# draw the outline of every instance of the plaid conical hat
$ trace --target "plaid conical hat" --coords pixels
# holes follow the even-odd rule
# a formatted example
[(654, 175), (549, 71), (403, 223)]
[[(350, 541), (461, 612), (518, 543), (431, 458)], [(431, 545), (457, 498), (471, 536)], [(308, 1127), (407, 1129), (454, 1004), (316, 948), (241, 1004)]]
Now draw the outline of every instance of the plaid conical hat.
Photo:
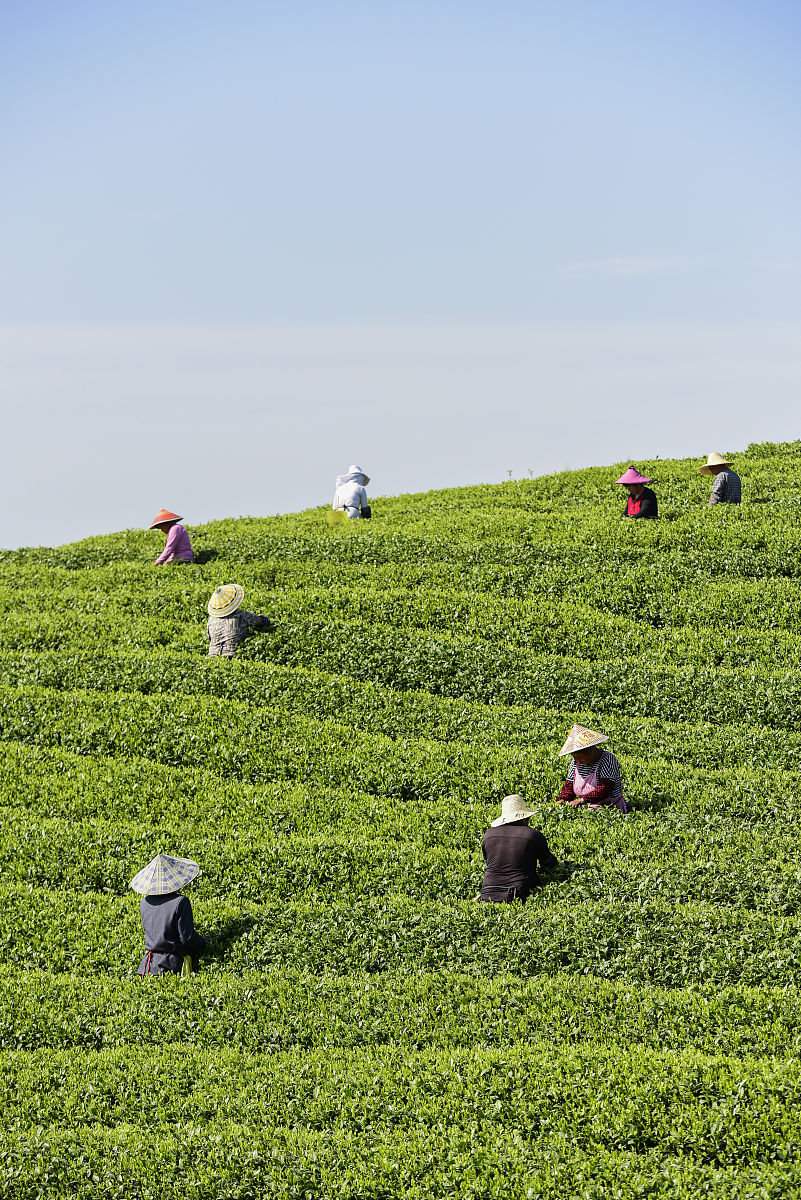
[(240, 606), (244, 597), (244, 588), (235, 582), (231, 584), (222, 585), (215, 589), (207, 605), (207, 610), (211, 616), (223, 617), (231, 614)]
[(164, 895), (178, 890), (196, 878), (201, 873), (198, 864), (191, 860), (162, 854), (158, 854), (147, 866), (140, 870), (130, 883), (130, 887), (137, 893), (147, 896)]
[(563, 756), (592, 747), (608, 740), (607, 736), (576, 724), (572, 726), (565, 743), (559, 752), (559, 756)]
[(151, 529), (159, 525), (167, 522), (180, 520), (182, 519), (179, 515), (164, 509), (161, 509), (151, 523), (150, 527)]

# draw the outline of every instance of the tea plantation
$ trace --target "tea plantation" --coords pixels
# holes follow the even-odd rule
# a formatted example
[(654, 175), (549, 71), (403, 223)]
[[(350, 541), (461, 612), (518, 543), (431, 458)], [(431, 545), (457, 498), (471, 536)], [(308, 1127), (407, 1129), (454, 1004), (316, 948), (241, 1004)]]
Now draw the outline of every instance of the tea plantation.
[[(0, 1195), (11, 1198), (422, 1198), (801, 1197), (801, 836), (801, 444), (752, 446), (735, 460), (744, 485), (743, 507), (706, 508), (711, 482), (691, 460), (639, 463), (655, 480), (661, 520), (623, 522), (619, 467), (374, 501), (375, 520), (328, 527), (321, 509), (283, 518), (223, 520), (190, 530), (199, 563), (154, 569), (164, 538), (145, 530), (0, 555), (2, 622), (0, 729)], [(197, 859), (204, 872), (189, 894), (211, 950), (193, 979), (137, 979), (143, 937), (130, 877), (160, 850)], [(564, 869), (525, 906), (477, 904), (483, 833), (509, 791), (527, 798)], [(606, 731), (624, 770), (630, 817), (554, 806), (566, 763), (556, 755), (573, 721)], [(234, 579), (245, 586), (245, 607), (274, 618), (274, 632), (252, 637), (233, 661), (206, 658), (205, 604), (214, 586)]]

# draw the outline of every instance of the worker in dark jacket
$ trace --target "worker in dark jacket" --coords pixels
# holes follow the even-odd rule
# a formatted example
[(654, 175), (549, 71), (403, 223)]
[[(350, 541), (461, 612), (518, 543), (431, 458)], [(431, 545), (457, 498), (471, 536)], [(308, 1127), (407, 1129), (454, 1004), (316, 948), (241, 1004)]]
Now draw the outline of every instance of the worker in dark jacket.
[(206, 947), (206, 939), (195, 931), (192, 908), (188, 897), (178, 894), (180, 890), (200, 874), (199, 866), (191, 860), (159, 854), (135, 876), (130, 885), (132, 889), (142, 895), (140, 909), (145, 938), (145, 953), (138, 970), (139, 976), (186, 973), (185, 964), (191, 969), (192, 961)]
[(538, 867), (546, 871), (551, 870), (559, 864), (551, 852), (541, 830), (529, 828), (529, 820), (534, 814), (519, 795), (510, 795), (502, 801), (502, 816), (494, 821), (482, 840), (482, 851), (486, 866), (479, 900), (487, 902), (510, 902), (520, 899), (524, 904), (533, 887), (539, 882)]
[(625, 486), (629, 494), (629, 498), (621, 516), (636, 518), (658, 518), (658, 507), (655, 493), (645, 486), (651, 479), (642, 475), (631, 465), (626, 472), (615, 482)]

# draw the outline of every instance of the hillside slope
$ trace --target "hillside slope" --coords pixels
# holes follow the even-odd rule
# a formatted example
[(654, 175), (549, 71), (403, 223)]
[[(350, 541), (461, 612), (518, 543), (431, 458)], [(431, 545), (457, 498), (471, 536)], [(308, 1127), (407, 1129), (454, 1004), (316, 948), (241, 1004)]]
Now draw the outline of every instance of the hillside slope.
[[(0, 940), (0, 1178), (5, 1196), (221, 1197), (780, 1196), (801, 1195), (798, 975), (801, 952), (798, 765), (801, 748), (801, 444), (755, 446), (735, 458), (746, 497), (741, 508), (707, 509), (710, 482), (691, 461), (642, 462), (660, 498), (659, 522), (622, 521), (617, 467), (374, 501), (375, 520), (328, 527), (321, 509), (286, 517), (221, 521), (190, 530), (200, 562), (188, 568), (151, 568), (164, 539), (132, 531), (61, 547), (2, 553)], [(191, 892), (198, 926), (212, 935), (212, 951), (193, 980), (138, 981), (141, 929), (130, 877), (159, 850), (196, 858), (204, 873)], [(558, 856), (582, 868), (537, 893), (526, 907), (477, 905), (481, 837), (508, 791), (525, 795)], [(558, 809), (553, 803), (566, 764), (556, 754), (574, 720), (604, 730), (624, 769), (633, 815)], [(245, 607), (274, 617), (275, 631), (250, 639), (233, 662), (206, 659), (205, 604), (214, 586), (234, 579), (245, 586)]]

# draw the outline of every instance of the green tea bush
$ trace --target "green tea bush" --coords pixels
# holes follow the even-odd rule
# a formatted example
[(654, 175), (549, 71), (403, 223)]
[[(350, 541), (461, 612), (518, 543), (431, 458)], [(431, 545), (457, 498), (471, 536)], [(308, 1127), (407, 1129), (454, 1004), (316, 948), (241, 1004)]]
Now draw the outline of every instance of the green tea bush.
[[(190, 531), (200, 559), (189, 569), (152, 568), (158, 535), (131, 530), (62, 547), (0, 552), (0, 952), (0, 1192), (7, 1197), (392, 1198), (570, 1197), (775, 1198), (801, 1195), (799, 1072), (801, 647), (801, 444), (754, 446), (735, 460), (744, 482), (743, 506), (708, 510), (709, 483), (690, 462), (639, 463), (657, 482), (659, 522), (622, 522), (617, 466), (376, 501), (374, 521), (328, 527), (323, 509), (282, 517), (223, 520)], [(196, 858), (204, 871), (190, 895), (209, 948), (193, 978), (137, 979), (143, 937), (131, 876), (159, 850)], [(510, 791), (526, 797), (563, 866), (522, 906), (478, 905), (482, 834)], [(603, 729), (621, 763), (631, 816), (555, 807), (566, 763), (556, 755), (573, 721)], [(246, 588), (245, 607), (271, 615), (274, 629), (247, 641), (233, 662), (206, 658), (205, 604), (215, 585), (235, 579)]]

